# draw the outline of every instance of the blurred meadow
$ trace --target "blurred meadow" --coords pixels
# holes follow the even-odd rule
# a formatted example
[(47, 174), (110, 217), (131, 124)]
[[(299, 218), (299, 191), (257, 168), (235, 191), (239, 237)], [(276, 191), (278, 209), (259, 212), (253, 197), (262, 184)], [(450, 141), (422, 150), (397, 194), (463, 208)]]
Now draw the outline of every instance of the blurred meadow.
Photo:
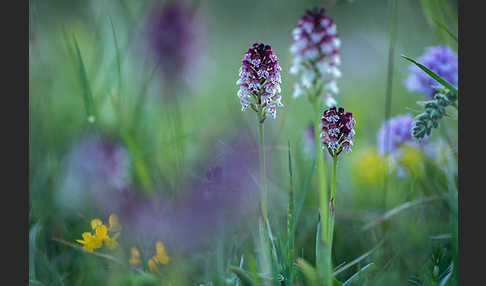
[[(291, 74), (293, 30), (308, 8), (324, 7), (326, 16), (335, 22), (340, 41), (340, 73), (336, 101), (356, 119), (352, 152), (341, 152), (337, 165), (334, 233), (329, 254), (334, 285), (457, 285), (457, 110), (451, 107), (424, 143), (416, 143), (406, 128), (407, 142), (399, 142), (399, 155), (383, 154), (379, 134), (385, 120), (406, 114), (413, 118), (425, 110), (419, 102), (432, 98), (407, 86), (413, 64), (400, 55), (419, 60), (429, 46), (448, 46), (457, 55), (457, 1), (438, 0), (230, 1), (222, 0), (198, 1), (30, 0), (29, 63), (29, 280), (31, 285), (329, 285), (319, 280), (320, 198), (313, 127), (317, 120), (307, 97), (292, 97), (299, 76)], [(271, 45), (281, 68), (281, 102), (276, 117), (264, 120), (265, 179), (267, 192), (268, 224), (262, 223), (260, 200), (262, 191), (258, 120), (251, 108), (242, 112), (237, 82), (244, 55), (255, 42)], [(100, 225), (107, 228), (107, 238), (93, 250), (81, 249), (101, 235)], [(332, 160), (324, 147), (325, 172), (330, 181)], [(319, 113), (329, 108), (322, 102)]]

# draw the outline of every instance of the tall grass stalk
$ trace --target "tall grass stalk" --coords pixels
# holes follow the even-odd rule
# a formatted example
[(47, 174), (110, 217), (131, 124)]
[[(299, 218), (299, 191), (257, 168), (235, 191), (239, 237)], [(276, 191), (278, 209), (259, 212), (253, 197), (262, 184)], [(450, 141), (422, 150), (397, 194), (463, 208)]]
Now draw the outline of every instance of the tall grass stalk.
[[(388, 54), (388, 61), (387, 80), (385, 98), (385, 123), (391, 115), (392, 97), (393, 82), (394, 68), (394, 52), (396, 44), (397, 18), (397, 0), (392, 0), (392, 22), (390, 40)], [(388, 180), (389, 160), (385, 160), (387, 165), (385, 169), (383, 197), (383, 208), (386, 209), (386, 205), (388, 185)], [(387, 153), (390, 139), (389, 132), (389, 127), (386, 123), (385, 134), (385, 153)]]

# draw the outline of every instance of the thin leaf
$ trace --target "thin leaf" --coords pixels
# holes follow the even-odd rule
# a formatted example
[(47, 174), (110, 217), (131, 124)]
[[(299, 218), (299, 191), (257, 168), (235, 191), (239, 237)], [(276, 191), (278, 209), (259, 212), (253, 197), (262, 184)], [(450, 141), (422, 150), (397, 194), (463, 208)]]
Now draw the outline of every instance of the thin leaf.
[(441, 84), (450, 90), (450, 91), (456, 93), (454, 94), (458, 94), (458, 92), (457, 88), (429, 69), (423, 65), (419, 63), (413, 59), (404, 55), (402, 55), (402, 57), (418, 66), (421, 69)]
[[(310, 183), (312, 176), (316, 163), (316, 157), (314, 157), (313, 160), (312, 164), (310, 168), (307, 173), (305, 180), (304, 179), (303, 191), (300, 197), (297, 207), (295, 219), (295, 225), (293, 226), (296, 226), (299, 220), (303, 207), (309, 188)], [(295, 233), (295, 228), (294, 231)]]
[(39, 223), (37, 223), (32, 227), (30, 228), (29, 233), (29, 279), (36, 281), (36, 262), (35, 258), (36, 244), (38, 234), (40, 231), (40, 227)]
[(314, 285), (318, 285), (317, 273), (316, 272), (315, 268), (313, 267), (308, 263), (304, 260), (298, 257), (297, 261), (297, 265), (300, 269), (303, 274), (309, 285), (313, 286)]
[(138, 178), (141, 182), (145, 190), (149, 196), (153, 196), (154, 193), (148, 170), (142, 157), (140, 156), (138, 147), (132, 137), (126, 132), (122, 132), (122, 138), (130, 153), (133, 160), (133, 164)]
[[(445, 26), (444, 21), (444, 17), (439, 3), (438, 0), (433, 0), (434, 7), (436, 12), (434, 17), (431, 19), (435, 22), (437, 20)], [(451, 44), (450, 39), (448, 36), (446, 31), (442, 29), (440, 31), (442, 35), (444, 41), (450, 46)]]
[(370, 263), (368, 264), (360, 269), (360, 270), (353, 275), (347, 280), (341, 285), (343, 286), (348, 286), (352, 285), (352, 283), (360, 274), (368, 269), (374, 263)]
[(122, 82), (121, 73), (121, 67), (120, 52), (117, 38), (114, 25), (112, 21), (112, 19), (110, 15), (109, 17), (110, 23), (112, 28), (112, 32), (114, 40), (115, 49), (116, 53), (116, 58), (118, 77), (118, 92), (120, 95), (121, 91), (121, 86)]
[(254, 285), (253, 279), (245, 272), (242, 268), (234, 266), (230, 266), (229, 268), (238, 278), (240, 280), (242, 285), (246, 286), (250, 286)]
[(383, 222), (387, 220), (401, 212), (412, 207), (423, 204), (438, 200), (444, 199), (444, 197), (440, 196), (430, 196), (432, 197), (427, 197), (423, 199), (419, 199), (414, 201), (410, 201), (396, 207), (386, 212), (385, 214), (378, 218), (365, 225), (362, 229), (362, 231), (366, 231)]
[(86, 111), (88, 122), (93, 123), (96, 119), (96, 115), (94, 102), (91, 91), (85, 67), (79, 47), (75, 36), (73, 34), (73, 40), (75, 48), (77, 61), (78, 61), (79, 74), (82, 87), (83, 91), (82, 93)]
[(434, 23), (441, 29), (447, 33), (451, 38), (455, 40), (456, 44), (458, 41), (458, 37), (451, 31), (449, 29), (444, 23), (437, 21), (439, 20), (433, 19)]
[(295, 227), (294, 206), (295, 202), (294, 201), (292, 171), (292, 164), (290, 146), (290, 142), (288, 142), (289, 181), (289, 192), (288, 205), (287, 226), (288, 248), (287, 260), (288, 278), (291, 281), (293, 281), (294, 275), (294, 266), (293, 268), (294, 263), (295, 251), (294, 247), (295, 231)]
[(347, 264), (343, 266), (334, 272), (333, 275), (336, 276), (349, 268), (365, 259), (367, 257), (377, 249), (384, 243), (384, 239), (382, 239), (377, 245), (370, 250), (360, 256)]

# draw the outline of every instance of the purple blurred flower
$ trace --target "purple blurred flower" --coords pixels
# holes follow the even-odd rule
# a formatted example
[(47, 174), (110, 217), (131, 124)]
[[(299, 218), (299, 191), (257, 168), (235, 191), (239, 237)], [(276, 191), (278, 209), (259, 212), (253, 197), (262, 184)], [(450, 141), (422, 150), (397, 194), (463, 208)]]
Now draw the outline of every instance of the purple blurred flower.
[[(389, 155), (390, 163), (396, 166), (397, 175), (400, 177), (406, 177), (407, 173), (403, 165), (403, 155), (408, 151), (416, 150), (413, 152), (419, 152), (416, 154), (423, 154), (430, 158), (434, 157), (436, 152), (435, 151), (436, 145), (428, 142), (428, 138), (427, 136), (420, 140), (413, 138), (412, 135), (413, 117), (409, 113), (404, 115), (399, 115), (384, 122), (377, 133), (377, 147), (378, 153), (382, 156)], [(408, 152), (409, 155), (413, 153)]]
[(147, 36), (150, 51), (154, 58), (157, 65), (161, 69), (168, 84), (174, 84), (182, 79), (187, 83), (193, 82), (192, 73), (195, 69), (195, 63), (198, 61), (201, 54), (200, 29), (197, 19), (183, 3), (172, 1), (162, 6), (158, 5), (152, 7), (147, 25)]
[[(413, 123), (413, 117), (409, 114), (404, 115), (399, 115), (390, 119), (382, 124), (377, 134), (377, 147), (379, 154), (383, 156), (389, 153), (393, 154), (403, 144), (413, 144), (417, 141), (412, 138), (411, 130)], [(386, 140), (386, 136), (388, 136), (388, 140)]]
[(67, 157), (66, 175), (61, 187), (60, 194), (63, 204), (71, 204), (74, 206), (80, 203), (86, 197), (94, 196), (101, 197), (111, 191), (119, 191), (127, 187), (130, 182), (130, 160), (128, 151), (120, 144), (115, 141), (99, 137), (95, 135), (90, 135), (74, 145)]
[[(246, 110), (249, 106), (258, 113), (263, 112), (264, 116), (268, 115), (276, 119), (276, 106), (282, 106), (280, 92), (281, 92), (280, 83), (281, 83), (280, 68), (277, 57), (271, 47), (262, 43), (255, 43), (242, 58), (242, 65), (239, 72), (240, 79), (236, 82), (240, 88), (237, 94), (240, 100), (242, 107), (242, 111)], [(262, 122), (266, 118), (263, 117)]]
[(354, 127), (356, 122), (351, 113), (345, 111), (341, 106), (337, 111), (335, 106), (329, 109), (324, 111), (324, 115), (321, 119), (321, 137), (323, 148), (327, 148), (331, 156), (337, 156), (344, 150), (349, 153), (353, 144), (353, 138), (355, 134)]
[[(207, 169), (201, 172), (201, 176), (194, 180), (191, 187), (177, 200), (172, 202), (167, 200), (167, 196), (162, 194), (151, 200), (138, 195), (132, 191), (127, 191), (113, 197), (114, 203), (111, 207), (112, 211), (119, 213), (120, 221), (126, 229), (131, 229), (130, 234), (124, 234), (124, 238), (138, 243), (147, 248), (153, 247), (153, 241), (162, 240), (172, 252), (184, 253), (216, 246), (211, 242), (220, 237), (221, 232), (232, 232), (244, 228), (246, 224), (254, 218), (256, 223), (259, 198), (258, 189), (252, 179), (252, 175), (256, 174), (256, 147), (248, 141), (232, 140), (218, 149), (218, 159), (211, 163)], [(248, 230), (242, 233), (250, 233)]]
[(326, 16), (323, 8), (319, 9), (315, 8), (312, 10), (307, 10), (307, 13), (301, 18), (293, 32), (294, 40), (290, 50), (294, 57), (290, 73), (295, 74), (300, 74), (301, 78), (299, 82), (295, 84), (293, 97), (296, 98), (308, 93), (320, 80), (324, 79), (323, 85), (324, 97), (328, 106), (335, 106), (336, 102), (333, 96), (339, 92), (337, 85), (337, 79), (342, 75), (339, 69), (340, 61), (339, 53), (340, 41), (337, 32), (336, 25), (333, 20)]
[[(458, 81), (458, 61), (457, 54), (447, 46), (435, 46), (433, 47), (427, 47), (424, 54), (416, 60), (440, 76), (453, 85), (457, 87)], [(405, 86), (411, 91), (423, 92), (429, 99), (433, 99), (435, 92), (433, 86), (443, 86), (427, 74), (414, 64), (409, 64), (409, 70), (410, 74), (405, 82)]]

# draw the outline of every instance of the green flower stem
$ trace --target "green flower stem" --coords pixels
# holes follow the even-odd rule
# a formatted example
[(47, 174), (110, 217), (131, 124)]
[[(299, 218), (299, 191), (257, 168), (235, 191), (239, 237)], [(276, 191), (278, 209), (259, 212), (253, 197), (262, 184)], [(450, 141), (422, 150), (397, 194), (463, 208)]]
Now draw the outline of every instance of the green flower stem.
[[(267, 207), (266, 203), (267, 199), (266, 178), (265, 154), (264, 145), (264, 127), (263, 123), (258, 122), (259, 130), (259, 152), (260, 174), (260, 183), (262, 188), (261, 201), (261, 207), (262, 213), (265, 223), (267, 223), (268, 219)], [(261, 118), (261, 114), (259, 117), (259, 122)]]
[(327, 243), (328, 241), (327, 235), (328, 231), (328, 199), (325, 166), (324, 162), (324, 158), (321, 147), (320, 132), (320, 121), (319, 98), (316, 97), (313, 102), (315, 115), (314, 124), (315, 146), (315, 152), (317, 163), (317, 169), (319, 188), (319, 193), (321, 222), (326, 222), (322, 224), (321, 234), (322, 233), (321, 237), (322, 241)]
[(330, 225), (329, 234), (329, 244), (332, 249), (333, 235), (335, 214), (334, 210), (335, 202), (336, 178), (337, 168), (337, 155), (334, 155), (333, 158), (332, 172), (331, 179), (331, 196), (329, 202), (330, 207), (331, 207), (329, 211), (329, 222), (330, 220), (329, 227)]

